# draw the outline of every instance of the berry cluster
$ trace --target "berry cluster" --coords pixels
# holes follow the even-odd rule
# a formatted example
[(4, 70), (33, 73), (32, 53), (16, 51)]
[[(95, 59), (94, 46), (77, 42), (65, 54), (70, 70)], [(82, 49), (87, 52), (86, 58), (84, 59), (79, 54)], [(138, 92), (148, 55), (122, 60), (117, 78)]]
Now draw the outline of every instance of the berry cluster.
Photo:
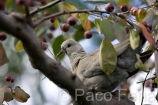
[[(70, 16), (67, 20), (67, 23), (62, 24), (61, 26), (61, 30), (65, 32), (68, 32), (70, 28), (70, 26), (75, 26), (76, 22), (77, 23), (75, 18), (71, 16), (71, 18)], [(89, 30), (88, 30), (84, 32), (84, 37), (88, 39), (92, 37), (92, 32)]]
[(152, 25), (150, 23), (142, 22), (142, 23), (147, 29), (149, 33), (152, 29)]
[(71, 18), (70, 16), (67, 20), (67, 23), (62, 24), (61, 27), (60, 27), (63, 32), (68, 32), (70, 28), (70, 26), (73, 26), (77, 23), (75, 18), (71, 16)]
[(14, 82), (14, 78), (10, 77), (11, 76), (6, 76), (5, 79), (6, 82), (10, 82), (13, 83)]
[(46, 38), (42, 37), (38, 40), (40, 40), (41, 44), (43, 50), (47, 50), (48, 46), (46, 43), (47, 42)]
[[(105, 7), (105, 10), (110, 13), (111, 11), (112, 13), (114, 9), (114, 5), (111, 3), (107, 3)], [(120, 10), (123, 12), (127, 12), (128, 10), (128, 6), (124, 4), (125, 5), (120, 6)]]

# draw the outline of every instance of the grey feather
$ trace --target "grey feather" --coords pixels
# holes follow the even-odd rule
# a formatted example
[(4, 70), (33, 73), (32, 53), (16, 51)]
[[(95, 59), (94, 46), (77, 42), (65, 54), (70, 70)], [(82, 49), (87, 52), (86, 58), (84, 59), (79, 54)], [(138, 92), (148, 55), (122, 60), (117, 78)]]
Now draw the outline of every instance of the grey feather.
[[(67, 40), (62, 43), (61, 48), (64, 49), (70, 60), (72, 71), (72, 73), (76, 74), (79, 78), (88, 88), (93, 86), (97, 86), (98, 90), (102, 92), (112, 91), (114, 89), (123, 81), (127, 78), (129, 77), (130, 73), (134, 72), (135, 70), (135, 62), (137, 61), (135, 53), (140, 53), (141, 47), (140, 45), (136, 50), (132, 50), (129, 44), (130, 43), (128, 39), (118, 44), (114, 45), (114, 47), (117, 53), (118, 57), (117, 62), (117, 66), (113, 73), (109, 76), (103, 73), (99, 64), (99, 59), (98, 61), (99, 55), (99, 50), (94, 51), (88, 54), (84, 51), (83, 47), (77, 42), (71, 39), (72, 40)], [(70, 45), (68, 48), (68, 44)]]

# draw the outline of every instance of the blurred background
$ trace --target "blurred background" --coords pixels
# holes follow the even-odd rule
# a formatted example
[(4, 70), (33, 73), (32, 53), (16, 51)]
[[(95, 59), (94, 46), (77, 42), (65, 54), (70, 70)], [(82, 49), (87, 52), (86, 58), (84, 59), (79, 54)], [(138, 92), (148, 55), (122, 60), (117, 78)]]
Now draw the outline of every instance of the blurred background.
[[(14, 78), (16, 82), (7, 84), (8, 85), (12, 87), (19, 86), (24, 90), (31, 96), (29, 100), (25, 103), (20, 103), (14, 100), (10, 102), (9, 101), (9, 105), (70, 105), (71, 103), (71, 98), (66, 91), (66, 90), (61, 89), (53, 83), (37, 70), (33, 69), (30, 63), (27, 55), (24, 50), (18, 51), (20, 52), (15, 53), (15, 46), (18, 40), (8, 35), (6, 40), (2, 42), (1, 42), (6, 50), (7, 56), (9, 59), (9, 63), (6, 64), (2, 66), (0, 66), (0, 84), (3, 84), (5, 80), (5, 76), (10, 76)], [(55, 53), (56, 52), (60, 50), (60, 44), (65, 40), (61, 37), (73, 38), (72, 37), (75, 33), (75, 38), (83, 47), (87, 53), (91, 52), (99, 48), (101, 42), (103, 38), (103, 35), (98, 35), (98, 34), (95, 29), (92, 29), (93, 33), (93, 37), (90, 39), (85, 39), (83, 36), (83, 31), (78, 30), (79, 27), (75, 27), (76, 29), (77, 30), (70, 29), (70, 31), (66, 33), (62, 32), (60, 28), (50, 32), (53, 34), (53, 38), (49, 39), (45, 34), (51, 31), (47, 30), (51, 25), (50, 22), (45, 22), (39, 26), (35, 31), (36, 32), (38, 37), (45, 37), (47, 41), (50, 51)], [(130, 78), (119, 86), (120, 89), (126, 89), (121, 92), (128, 95), (131, 100), (132, 100), (137, 104), (135, 105), (139, 105), (141, 104), (142, 94), (142, 83), (137, 84), (139, 83), (136, 82), (143, 81), (146, 75), (146, 73), (144, 72), (140, 72)], [(127, 4), (130, 9), (133, 5), (134, 6), (142, 8), (143, 7), (147, 7), (147, 4), (142, 0), (65, 0), (65, 2), (71, 3), (79, 9), (84, 9), (86, 8), (91, 9), (95, 8), (95, 6), (101, 3), (102, 4), (101, 9), (107, 2), (111, 2), (113, 3), (117, 6), (119, 6), (123, 4)], [(152, 81), (148, 80), (145, 84), (144, 99), (144, 104), (149, 105), (157, 105), (157, 101), (155, 100), (155, 96), (157, 92), (157, 89), (153, 89), (151, 85)], [(13, 0), (7, 0), (6, 6), (6, 10), (11, 11), (15, 11), (24, 12), (21, 6), (17, 6), (16, 2)], [(52, 7), (49, 11), (48, 9), (42, 12), (37, 14), (37, 17), (35, 17), (35, 20), (42, 16), (46, 13), (50, 13), (51, 14), (64, 9), (61, 5), (56, 5), (58, 6)], [(62, 59), (62, 63), (68, 70), (72, 70), (71, 69), (70, 63), (68, 57), (63, 55), (61, 58)], [(154, 71), (154, 69), (152, 69), (148, 77), (153, 77)], [(53, 58), (53, 55), (47, 50), (44, 52), (49, 55), (49, 56)], [(89, 20), (93, 21), (95, 17), (88, 16)], [(118, 40), (113, 40), (112, 43), (115, 44), (119, 42)], [(152, 56), (150, 60), (150, 62), (154, 62), (154, 57)], [(60, 18), (60, 19), (63, 23), (65, 18)], [(47, 3), (51, 1), (54, 1), (52, 0), (47, 0)], [(37, 7), (29, 7), (33, 9)], [(7, 105), (5, 102), (3, 104)]]

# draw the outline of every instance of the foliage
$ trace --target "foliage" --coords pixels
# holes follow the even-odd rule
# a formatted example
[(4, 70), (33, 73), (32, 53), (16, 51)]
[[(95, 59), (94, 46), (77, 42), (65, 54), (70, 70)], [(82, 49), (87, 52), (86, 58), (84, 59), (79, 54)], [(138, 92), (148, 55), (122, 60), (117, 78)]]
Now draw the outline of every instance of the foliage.
[[(77, 41), (81, 40), (85, 38), (89, 39), (94, 35), (95, 31), (100, 38), (99, 34), (104, 34), (104, 38), (101, 43), (100, 47), (99, 56), (99, 62), (102, 69), (104, 73), (110, 76), (115, 69), (117, 64), (117, 56), (125, 50), (130, 43), (131, 48), (135, 51), (138, 47), (142, 36), (143, 35), (150, 45), (148, 45), (152, 48), (146, 50), (146, 51), (153, 50), (157, 50), (156, 46), (157, 47), (153, 37), (151, 34), (154, 34), (154, 30), (158, 21), (158, 16), (154, 11), (154, 10), (149, 7), (146, 9), (134, 7), (130, 10), (127, 5), (120, 7), (123, 4), (128, 4), (130, 0), (118, 0), (118, 2), (113, 1), (109, 0), (105, 1), (101, 0), (88, 0), (82, 4), (81, 2), (72, 0), (63, 0), (65, 1), (59, 0), (49, 0), (42, 2), (42, 0), (30, 0), (23, 2), (20, 0), (5, 0), (0, 2), (0, 11), (6, 11), (13, 16), (17, 17), (21, 16), (22, 19), (17, 18), (20, 22), (25, 17), (29, 18), (25, 22), (31, 23), (37, 38), (38, 38), (40, 43), (43, 50), (49, 50), (48, 44), (50, 44), (52, 48), (55, 55), (60, 51), (60, 46), (65, 39), (73, 38)], [(4, 88), (0, 88), (0, 104), (2, 104), (4, 100), (8, 102), (14, 98), (20, 102), (26, 102), (30, 97), (25, 91), (20, 88), (15, 88), (13, 93), (10, 88), (2, 87)], [(3, 65), (9, 61), (5, 51), (3, 47), (2, 43), (0, 43), (0, 66)], [(14, 41), (14, 51), (18, 54), (23, 48), (22, 42), (16, 38), (12, 38)], [(127, 40), (124, 46), (121, 50), (112, 45), (111, 41), (116, 39), (121, 42), (127, 39)], [(143, 64), (141, 60), (141, 56), (137, 53), (137, 61), (134, 68), (146, 71)], [(71, 17), (74, 17), (76, 22), (74, 26), (73, 26), (66, 21)], [(58, 35), (54, 35), (52, 39), (46, 35), (49, 33), (59, 33)], [(7, 38), (4, 34), (0, 34), (0, 40), (3, 41)], [(89, 9), (86, 4), (90, 4), (94, 5), (95, 9)], [(109, 7), (102, 4), (111, 2)], [(58, 58), (63, 61), (64, 54)], [(21, 14), (14, 13), (12, 11), (17, 12)], [(129, 18), (131, 15), (134, 19)], [(62, 27), (63, 24), (66, 24), (66, 26)], [(1, 33), (4, 31), (0, 29)], [(86, 32), (92, 32), (93, 34), (89, 33)], [(126, 10), (128, 11), (121, 11)], [(22, 14), (26, 15), (20, 15)]]

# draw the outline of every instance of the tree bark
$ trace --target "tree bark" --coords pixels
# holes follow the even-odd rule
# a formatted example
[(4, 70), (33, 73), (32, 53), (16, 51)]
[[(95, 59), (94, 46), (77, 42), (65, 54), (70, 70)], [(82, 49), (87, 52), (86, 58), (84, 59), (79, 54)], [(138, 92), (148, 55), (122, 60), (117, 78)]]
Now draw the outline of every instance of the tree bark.
[[(52, 59), (45, 54), (43, 50), (40, 42), (38, 41), (34, 32), (34, 28), (29, 24), (27, 17), (23, 16), (25, 15), (14, 13), (8, 14), (2, 11), (0, 11), (0, 29), (21, 40), (23, 44), (25, 50), (28, 55), (28, 56), (33, 67), (43, 73), (49, 79), (60, 87), (67, 90), (71, 96), (73, 100), (75, 100), (75, 103), (79, 104), (80, 105), (134, 105), (134, 103), (124, 96), (119, 97), (118, 92), (116, 95), (116, 92), (112, 94), (113, 96), (111, 100), (109, 101), (105, 100), (99, 101), (95, 99), (94, 101), (88, 101), (87, 98), (87, 94), (86, 94), (88, 91), (87, 87), (80, 81), (78, 77), (74, 75), (60, 64), (60, 63)], [(80, 94), (84, 91), (84, 92), (86, 93), (81, 96), (78, 96), (76, 101), (75, 98), (76, 98), (76, 94)], [(77, 91), (76, 93), (76, 89), (80, 89), (84, 90), (82, 91)]]

